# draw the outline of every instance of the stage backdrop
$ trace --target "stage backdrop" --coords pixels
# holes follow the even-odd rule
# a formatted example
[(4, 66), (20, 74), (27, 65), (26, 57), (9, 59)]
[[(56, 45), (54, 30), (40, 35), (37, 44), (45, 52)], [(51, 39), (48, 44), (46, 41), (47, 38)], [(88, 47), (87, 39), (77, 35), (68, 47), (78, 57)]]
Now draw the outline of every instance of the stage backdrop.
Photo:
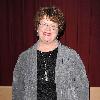
[(67, 27), (64, 35), (61, 40), (64, 44), (76, 50), (80, 55), (83, 61), (86, 68), (87, 74), (90, 82), (90, 86), (100, 86), (100, 0), (0, 0), (0, 85), (10, 85), (12, 84), (12, 80), (13, 70), (19, 54), (34, 44), (36, 40), (33, 34), (34, 34), (34, 26), (33, 17), (38, 9), (42, 6), (50, 6), (52, 5), (57, 7), (63, 11), (67, 23)]

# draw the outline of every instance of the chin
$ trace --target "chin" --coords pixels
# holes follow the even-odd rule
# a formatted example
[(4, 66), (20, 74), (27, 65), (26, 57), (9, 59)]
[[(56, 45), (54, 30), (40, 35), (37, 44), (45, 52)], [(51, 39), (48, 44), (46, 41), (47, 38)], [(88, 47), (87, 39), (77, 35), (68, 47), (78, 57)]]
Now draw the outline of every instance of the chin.
[(55, 40), (46, 40), (46, 43), (51, 43), (55, 42)]
[(48, 40), (44, 41), (47, 43), (51, 43), (53, 41)]
[(56, 41), (56, 39), (52, 39), (48, 40), (44, 39), (41, 39), (41, 41), (48, 44), (48, 43), (52, 43), (52, 42)]

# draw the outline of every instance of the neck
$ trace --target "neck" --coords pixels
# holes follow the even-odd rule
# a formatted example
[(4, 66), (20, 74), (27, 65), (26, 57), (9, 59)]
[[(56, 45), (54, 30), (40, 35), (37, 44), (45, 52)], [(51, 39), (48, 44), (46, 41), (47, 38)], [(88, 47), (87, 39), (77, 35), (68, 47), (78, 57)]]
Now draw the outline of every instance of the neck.
[(58, 47), (58, 40), (56, 40), (50, 43), (45, 43), (41, 41), (38, 41), (37, 51), (38, 50), (45, 52), (51, 51)]

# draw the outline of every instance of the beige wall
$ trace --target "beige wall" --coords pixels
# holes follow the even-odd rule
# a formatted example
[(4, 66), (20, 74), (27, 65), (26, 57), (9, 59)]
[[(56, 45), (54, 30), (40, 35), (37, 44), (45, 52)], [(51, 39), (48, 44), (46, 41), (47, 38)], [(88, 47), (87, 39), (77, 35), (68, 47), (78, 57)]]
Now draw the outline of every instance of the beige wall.
[[(12, 94), (12, 90), (11, 86), (0, 86), (0, 100), (12, 100), (12, 97), (11, 99), (12, 96), (11, 97)], [(90, 100), (100, 100), (100, 87), (90, 87)]]
[(100, 87), (90, 87), (90, 100), (100, 100)]
[(0, 86), (0, 100), (12, 100), (11, 96), (12, 98), (12, 90), (11, 86)]

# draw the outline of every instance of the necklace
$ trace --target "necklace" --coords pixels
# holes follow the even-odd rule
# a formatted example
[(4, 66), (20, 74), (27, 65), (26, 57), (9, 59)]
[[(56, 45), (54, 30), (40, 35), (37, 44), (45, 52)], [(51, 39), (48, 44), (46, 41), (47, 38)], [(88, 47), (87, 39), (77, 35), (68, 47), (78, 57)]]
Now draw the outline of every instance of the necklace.
[[(48, 81), (48, 73), (47, 66), (47, 62), (45, 58), (46, 57), (44, 57), (43, 62), (45, 63), (44, 66), (45, 70), (44, 75), (45, 81)], [(48, 56), (49, 58), (53, 55), (51, 53), (53, 52), (50, 52)], [(45, 56), (43, 54), (41, 51), (42, 56)]]
[(45, 71), (45, 81), (48, 81), (47, 71)]
[(48, 81), (47, 82), (51, 81), (49, 82), (53, 81), (52, 82), (56, 79), (54, 79), (55, 75), (55, 64), (56, 60), (55, 62), (57, 55), (58, 47), (56, 48), (52, 51), (47, 52), (43, 52), (38, 50), (38, 63), (39, 61), (38, 66), (38, 76), (39, 74), (38, 79), (41, 80), (42, 82), (46, 81), (44, 82)]

